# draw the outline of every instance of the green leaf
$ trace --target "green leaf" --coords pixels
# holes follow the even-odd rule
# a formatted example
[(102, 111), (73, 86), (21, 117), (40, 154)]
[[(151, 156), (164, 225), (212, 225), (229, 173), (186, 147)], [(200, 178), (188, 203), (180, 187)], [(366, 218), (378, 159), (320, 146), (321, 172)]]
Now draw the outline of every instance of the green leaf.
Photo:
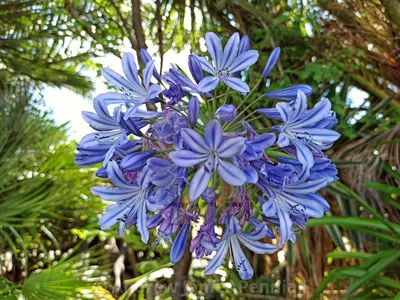
[(379, 192), (388, 193), (393, 194), (400, 195), (400, 188), (380, 183), (374, 182), (365, 182), (364, 185), (366, 187), (371, 188)]
[(400, 258), (400, 251), (396, 251), (395, 253), (391, 252), (383, 258), (381, 259), (372, 266), (368, 268), (366, 274), (362, 277), (354, 281), (349, 287), (346, 293), (347, 297), (353, 294), (360, 288), (365, 285), (370, 281), (377, 275), (384, 270), (389, 266), (395, 262)]

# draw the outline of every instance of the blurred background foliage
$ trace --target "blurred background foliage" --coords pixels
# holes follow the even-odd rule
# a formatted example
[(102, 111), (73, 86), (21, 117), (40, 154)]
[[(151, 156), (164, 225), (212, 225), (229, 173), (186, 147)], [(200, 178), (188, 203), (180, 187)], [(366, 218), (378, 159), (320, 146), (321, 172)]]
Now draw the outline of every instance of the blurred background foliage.
[[(227, 298), (238, 299), (400, 299), (400, 201), (400, 95), (400, 2), (396, 0), (300, 0), (296, 1), (196, 0), (53, 0), (0, 0), (0, 268), (0, 299), (170, 299), (223, 299)], [(68, 139), (68, 124), (57, 125), (43, 105), (42, 89), (47, 85), (66, 88), (89, 97), (94, 87), (93, 78), (87, 78), (87, 70), (100, 68), (97, 57), (118, 56), (125, 50), (152, 47), (162, 66), (165, 54), (185, 50), (204, 52), (204, 33), (213, 31), (226, 38), (236, 31), (250, 36), (252, 47), (260, 52), (260, 60), (249, 75), (252, 82), (263, 68), (273, 47), (280, 46), (282, 50), (280, 62), (271, 76), (266, 88), (272, 90), (298, 83), (306, 83), (312, 86), (315, 92), (309, 100), (311, 105), (323, 97), (330, 98), (339, 120), (336, 130), (343, 136), (329, 153), (339, 168), (341, 181), (333, 184), (322, 192), (333, 208), (324, 218), (310, 220), (307, 231), (300, 234), (295, 244), (289, 243), (275, 255), (263, 256), (249, 253), (256, 275), (251, 282), (240, 282), (236, 274), (226, 265), (218, 274), (205, 278), (202, 274), (203, 261), (192, 261), (188, 252), (176, 267), (169, 264), (168, 245), (147, 246), (142, 244), (132, 229), (122, 241), (115, 230), (101, 232), (96, 223), (105, 205), (90, 193), (89, 188), (98, 182), (92, 169), (80, 169), (73, 163), (75, 144)], [(274, 105), (274, 101), (266, 99), (252, 107)], [(260, 128), (269, 124), (265, 118), (258, 120)], [(259, 87), (258, 93), (265, 93), (265, 87)]]

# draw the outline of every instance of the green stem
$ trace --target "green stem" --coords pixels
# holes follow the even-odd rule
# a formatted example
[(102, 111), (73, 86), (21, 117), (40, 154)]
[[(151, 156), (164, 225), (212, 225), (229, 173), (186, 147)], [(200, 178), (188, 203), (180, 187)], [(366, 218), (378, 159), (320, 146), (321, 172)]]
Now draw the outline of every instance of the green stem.
[(263, 80), (261, 77), (256, 84), (250, 92), (243, 100), (239, 105), (237, 108), (238, 111), (239, 109), (253, 94), (257, 89), (260, 84)]
[[(264, 97), (264, 95), (261, 96), (257, 98), (247, 106), (236, 116), (234, 120), (228, 123), (224, 124), (225, 129), (227, 127), (231, 126), (231, 124), (234, 124), (239, 118), (240, 117), (254, 104), (260, 100), (260, 99)], [(242, 104), (244, 102), (243, 100)], [(239, 105), (238, 109), (240, 107)]]
[(227, 101), (228, 96), (230, 89), (228, 86), (226, 93), (225, 92), (225, 96), (223, 100), (223, 104), (221, 105), (225, 105)]

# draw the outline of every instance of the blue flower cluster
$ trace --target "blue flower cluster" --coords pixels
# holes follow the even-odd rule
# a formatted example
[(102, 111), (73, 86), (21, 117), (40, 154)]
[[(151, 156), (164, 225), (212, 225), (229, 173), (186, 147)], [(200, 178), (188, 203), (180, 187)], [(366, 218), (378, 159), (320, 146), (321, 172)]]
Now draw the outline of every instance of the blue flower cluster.
[[(304, 228), (309, 217), (321, 218), (330, 205), (316, 192), (337, 178), (337, 170), (324, 153), (341, 136), (331, 129), (337, 122), (328, 99), (323, 99), (308, 110), (307, 97), (313, 91), (308, 85), (299, 85), (265, 93), (265, 97), (284, 100), (276, 104), (275, 108), (264, 108), (249, 112), (255, 96), (245, 81), (248, 68), (258, 60), (258, 52), (250, 49), (248, 36), (241, 38), (234, 33), (223, 47), (220, 39), (213, 33), (206, 33), (206, 44), (210, 58), (189, 54), (188, 63), (189, 77), (174, 65), (162, 75), (155, 69), (154, 61), (145, 49), (140, 52), (145, 65), (140, 77), (133, 55), (126, 52), (122, 58), (123, 76), (107, 68), (102, 70), (103, 77), (119, 91), (99, 95), (94, 100), (94, 112), (83, 112), (83, 117), (95, 131), (85, 136), (77, 147), (76, 163), (81, 167), (102, 163), (95, 175), (109, 179), (113, 186), (96, 186), (91, 189), (93, 194), (111, 202), (98, 224), (104, 231), (118, 223), (121, 236), (125, 229), (135, 226), (143, 242), (164, 240), (172, 243), (170, 258), (173, 263), (179, 261), (187, 247), (199, 258), (215, 253), (205, 270), (205, 274), (212, 274), (223, 262), (228, 252), (242, 280), (252, 278), (253, 270), (243, 251), (243, 246), (258, 254), (273, 253), (288, 240), (295, 241), (297, 232)], [(257, 85), (269, 76), (279, 58), (281, 49), (277, 48), (272, 52)], [(251, 124), (256, 113), (276, 121), (272, 128), (254, 129)], [(243, 97), (239, 105), (227, 104), (233, 95)], [(267, 149), (281, 152), (283, 156), (270, 159)], [(146, 110), (146, 104), (152, 104), (157, 110)], [(216, 235), (217, 227), (224, 228), (221, 235)], [(156, 234), (150, 236), (149, 229), (155, 229)], [(267, 243), (266, 239), (274, 239), (275, 244)]]

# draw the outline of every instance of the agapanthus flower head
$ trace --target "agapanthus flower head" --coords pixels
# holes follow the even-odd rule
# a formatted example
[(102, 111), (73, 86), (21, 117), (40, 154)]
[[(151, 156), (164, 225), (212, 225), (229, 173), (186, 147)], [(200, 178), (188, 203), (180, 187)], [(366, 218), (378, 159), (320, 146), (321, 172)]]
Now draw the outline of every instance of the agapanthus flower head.
[[(223, 48), (221, 39), (213, 33), (206, 33), (206, 39), (209, 59), (193, 53), (187, 58), (189, 78), (180, 66), (174, 65), (161, 75), (156, 69), (152, 57), (145, 49), (140, 52), (145, 66), (140, 77), (132, 54), (124, 54), (122, 58), (124, 77), (109, 69), (103, 69), (103, 76), (118, 90), (99, 95), (94, 101), (94, 112), (83, 112), (83, 117), (95, 131), (86, 135), (77, 146), (76, 163), (82, 167), (102, 163), (95, 175), (108, 179), (112, 185), (93, 186), (92, 193), (111, 203), (98, 223), (105, 230), (119, 223), (119, 231), (122, 236), (126, 229), (135, 225), (144, 243), (151, 241), (155, 247), (161, 241), (171, 243), (170, 260), (177, 263), (188, 249), (199, 258), (211, 256), (204, 274), (211, 275), (223, 264), (228, 253), (240, 277), (246, 281), (255, 273), (242, 246), (255, 253), (268, 254), (276, 251), (288, 240), (295, 241), (297, 232), (305, 230), (308, 218), (320, 218), (330, 206), (317, 192), (337, 178), (337, 170), (324, 152), (340, 137), (333, 128), (337, 121), (328, 99), (322, 99), (309, 109), (307, 99), (313, 89), (307, 85), (298, 85), (275, 91), (251, 91), (250, 87), (258, 88), (259, 84), (244, 81), (247, 70), (258, 60), (258, 52), (250, 49), (250, 41), (247, 36), (240, 38), (238, 33), (232, 34)], [(250, 110), (260, 93), (269, 98), (286, 100), (272, 107)], [(257, 80), (265, 80), (276, 65), (280, 55), (280, 47), (272, 51), (264, 70)], [(275, 123), (270, 127), (258, 125), (263, 114)], [(160, 102), (155, 111), (147, 111), (145, 104)], [(269, 149), (282, 154), (271, 158), (267, 155)], [(217, 226), (224, 228), (221, 234)], [(236, 103), (231, 100), (240, 98)]]

